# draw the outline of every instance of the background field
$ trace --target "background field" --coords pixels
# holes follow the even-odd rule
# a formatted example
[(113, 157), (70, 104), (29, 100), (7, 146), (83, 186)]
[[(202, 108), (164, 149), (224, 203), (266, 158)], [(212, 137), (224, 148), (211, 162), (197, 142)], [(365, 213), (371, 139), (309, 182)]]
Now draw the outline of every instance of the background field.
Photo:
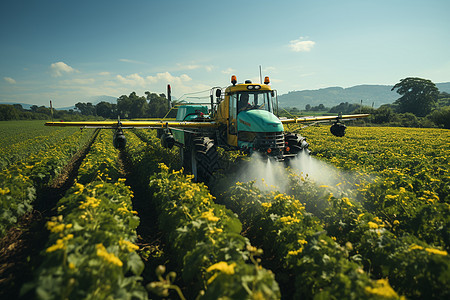
[[(100, 298), (109, 296), (127, 299), (133, 297), (142, 299), (164, 297), (177, 298), (180, 293), (191, 299), (202, 293), (202, 298), (213, 299), (220, 297), (262, 299), (330, 297), (380, 299), (406, 297), (443, 299), (449, 297), (450, 261), (448, 254), (450, 237), (449, 174), (450, 131), (441, 129), (383, 128), (349, 127), (344, 138), (332, 137), (327, 126), (289, 129), (306, 135), (313, 157), (300, 157), (287, 168), (268, 164), (235, 152), (221, 152), (221, 170), (209, 187), (191, 181), (191, 177), (181, 172), (178, 149), (162, 149), (154, 131), (132, 130), (126, 132), (128, 142), (125, 150), (119, 151), (112, 147), (112, 132), (107, 130), (54, 129), (42, 126), (42, 121), (30, 122), (1, 122), (0, 127), (1, 166), (0, 185), (0, 276), (1, 296), (51, 298)], [(260, 173), (251, 180), (241, 180), (243, 172), (251, 174), (253, 169)]]

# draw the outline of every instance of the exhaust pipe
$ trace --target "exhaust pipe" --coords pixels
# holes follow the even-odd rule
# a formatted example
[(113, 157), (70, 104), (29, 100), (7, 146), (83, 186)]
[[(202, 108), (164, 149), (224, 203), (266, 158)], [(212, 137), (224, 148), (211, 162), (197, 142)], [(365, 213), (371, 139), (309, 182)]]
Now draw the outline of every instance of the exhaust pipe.
[(171, 87), (169, 83), (167, 86), (168, 107), (168, 111), (169, 110), (172, 108), (171, 105)]

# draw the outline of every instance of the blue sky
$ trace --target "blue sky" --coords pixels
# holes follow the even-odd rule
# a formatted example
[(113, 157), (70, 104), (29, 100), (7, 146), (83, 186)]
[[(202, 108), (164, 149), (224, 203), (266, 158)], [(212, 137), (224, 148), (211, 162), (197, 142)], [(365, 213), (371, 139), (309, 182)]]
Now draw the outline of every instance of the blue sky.
[(94, 96), (105, 95), (117, 97), (134, 92), (143, 96), (145, 91), (164, 93), (168, 82), (172, 87), (173, 95), (179, 98), (182, 94), (209, 89), (214, 86), (227, 86), (234, 73), (240, 83), (247, 79), (259, 82), (259, 66), (262, 66), (263, 76), (270, 75), (272, 87), (282, 94), (295, 90), (314, 89), (333, 86), (348, 87), (363, 84), (376, 84), (393, 85), (403, 78), (414, 76), (429, 79), (436, 83), (450, 81), (450, 0), (386, 0), (246, 1), (207, 1), (199, 0), (131, 1), (3, 0), (0, 4), (0, 101), (47, 105), (51, 99), (56, 107), (69, 106)]

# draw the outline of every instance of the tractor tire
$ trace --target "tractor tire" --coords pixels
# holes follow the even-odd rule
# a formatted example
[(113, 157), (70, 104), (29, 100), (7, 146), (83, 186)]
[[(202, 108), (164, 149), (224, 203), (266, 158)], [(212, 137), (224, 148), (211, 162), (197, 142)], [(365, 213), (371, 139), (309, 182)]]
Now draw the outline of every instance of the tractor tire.
[(208, 137), (195, 137), (192, 142), (195, 156), (192, 159), (192, 173), (195, 175), (194, 180), (198, 182), (202, 182), (207, 183), (214, 178), (214, 172), (219, 169), (219, 157), (216, 146), (213, 140)]

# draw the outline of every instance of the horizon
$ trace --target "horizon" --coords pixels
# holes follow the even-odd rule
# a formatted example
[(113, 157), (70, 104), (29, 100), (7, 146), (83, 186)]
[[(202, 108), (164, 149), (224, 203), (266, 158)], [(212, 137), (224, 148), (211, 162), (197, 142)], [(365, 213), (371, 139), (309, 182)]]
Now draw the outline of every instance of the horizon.
[(445, 0), (417, 1), (398, 0), (394, 2), (385, 0), (372, 3), (355, 0), (310, 2), (289, 0), (274, 4), (265, 0), (255, 5), (242, 6), (238, 1), (230, 1), (227, 5), (201, 0), (187, 3), (179, 0), (160, 2), (139, 0), (129, 3), (118, 1), (92, 1), (63, 2), (55, 0), (7, 2), (1, 4), (0, 32), (4, 45), (0, 50), (0, 101), (48, 106), (50, 100), (62, 107), (70, 106), (87, 98), (108, 95), (118, 97), (134, 92), (141, 96), (146, 91), (165, 95), (166, 84), (171, 84), (174, 96), (178, 98), (184, 94), (229, 85), (231, 75), (236, 75), (239, 83), (248, 79), (259, 83), (259, 66), (262, 66), (262, 76), (270, 76), (272, 86), (280, 95), (295, 91), (320, 89), (334, 87), (348, 88), (361, 85), (380, 85), (393, 86), (405, 77), (421, 77), (439, 83), (450, 82), (449, 32), (450, 22), (445, 13), (450, 10), (450, 2)]

